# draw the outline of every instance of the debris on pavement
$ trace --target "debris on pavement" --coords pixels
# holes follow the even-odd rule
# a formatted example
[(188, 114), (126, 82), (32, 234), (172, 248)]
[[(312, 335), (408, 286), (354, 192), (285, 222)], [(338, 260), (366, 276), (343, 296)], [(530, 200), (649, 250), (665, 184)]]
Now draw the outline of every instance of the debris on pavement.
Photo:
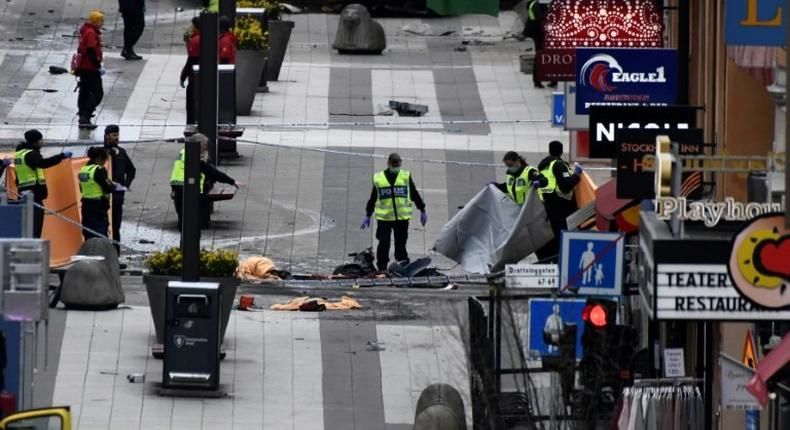
[(294, 311), (312, 311), (335, 310), (342, 310), (363, 309), (362, 305), (356, 300), (347, 296), (342, 296), (339, 301), (332, 301), (322, 298), (317, 298), (306, 296), (295, 298), (285, 303), (273, 305), (269, 308), (273, 310)]
[(63, 74), (67, 74), (68, 70), (66, 68), (58, 66), (49, 66), (49, 73), (55, 75)]
[(394, 100), (390, 100), (389, 103), (390, 108), (394, 109), (399, 115), (399, 116), (412, 117), (424, 116), (428, 111), (428, 106), (426, 105), (409, 103), (405, 102), (401, 102)]
[(368, 341), (366, 344), (366, 350), (369, 351), (375, 351), (373, 352), (381, 351), (385, 351), (386, 347), (384, 346), (384, 342), (380, 342)]
[(456, 30), (450, 27), (442, 27), (435, 29), (432, 25), (424, 23), (415, 23), (401, 26), (398, 30), (397, 35), (406, 34), (422, 36), (448, 36), (456, 34)]

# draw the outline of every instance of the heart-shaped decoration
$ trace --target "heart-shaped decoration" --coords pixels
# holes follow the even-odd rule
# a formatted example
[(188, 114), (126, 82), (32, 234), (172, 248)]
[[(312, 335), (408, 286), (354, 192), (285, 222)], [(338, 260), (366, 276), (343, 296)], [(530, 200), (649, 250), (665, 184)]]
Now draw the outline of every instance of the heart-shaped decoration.
[(755, 263), (757, 270), (767, 275), (778, 277), (790, 281), (790, 235), (785, 235), (777, 240), (767, 239), (758, 244), (754, 251)]

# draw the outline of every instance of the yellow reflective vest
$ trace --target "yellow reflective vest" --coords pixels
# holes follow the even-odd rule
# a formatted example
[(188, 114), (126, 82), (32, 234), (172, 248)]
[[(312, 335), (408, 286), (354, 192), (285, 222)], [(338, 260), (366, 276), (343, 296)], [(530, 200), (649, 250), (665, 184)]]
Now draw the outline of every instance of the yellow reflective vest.
[[(572, 189), (567, 193), (561, 191), (557, 185), (557, 180), (553, 172), (553, 168), (556, 162), (563, 160), (553, 160), (548, 167), (540, 172), (548, 181), (547, 185), (539, 190), (540, 199), (544, 199), (545, 195), (554, 193), (554, 194), (567, 200), (572, 200), (574, 195)], [(572, 169), (567, 164), (563, 162), (567, 168), (568, 172), (572, 174)]]
[(33, 151), (30, 149), (23, 149), (15, 152), (15, 167), (17, 180), (19, 188), (24, 188), (31, 187), (37, 184), (42, 185), (46, 183), (43, 169), (39, 168), (32, 168), (26, 164), (25, 159), (27, 154)]
[[(180, 151), (178, 158), (175, 161), (172, 168), (170, 180), (170, 184), (176, 186), (184, 186), (185, 168), (185, 148)], [(200, 192), (202, 193), (204, 189), (205, 176), (202, 172), (200, 175)]]
[(84, 199), (97, 200), (110, 195), (109, 193), (105, 193), (99, 183), (95, 179), (95, 172), (101, 166), (94, 164), (92, 165), (86, 165), (81, 168), (78, 174), (79, 185), (83, 200)]
[(506, 173), (506, 178), (505, 182), (507, 187), (507, 194), (516, 204), (523, 205), (526, 200), (526, 196), (529, 191), (530, 185), (530, 176), (533, 171), (537, 171), (537, 169), (531, 166), (526, 166), (518, 177), (517, 176)]
[(412, 203), (410, 195), (410, 173), (404, 170), (400, 170), (395, 180), (394, 184), (390, 184), (386, 176), (385, 171), (378, 172), (373, 177), (373, 184), (377, 191), (378, 197), (375, 208), (375, 220), (382, 221), (411, 220), (412, 212)]

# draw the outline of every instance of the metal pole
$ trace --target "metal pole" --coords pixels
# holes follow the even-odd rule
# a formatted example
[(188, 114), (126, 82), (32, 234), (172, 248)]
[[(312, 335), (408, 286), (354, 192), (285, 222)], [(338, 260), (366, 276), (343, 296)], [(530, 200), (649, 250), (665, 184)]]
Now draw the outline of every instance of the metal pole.
[(183, 269), (182, 276), (184, 282), (198, 282), (200, 277), (199, 261), (200, 255), (200, 224), (201, 220), (200, 205), (200, 143), (187, 138), (185, 145), (185, 169), (183, 191), (182, 214), (182, 253)]
[(199, 96), (198, 128), (201, 133), (208, 137), (209, 143), (208, 157), (211, 162), (216, 164), (217, 158), (217, 136), (218, 98), (218, 13), (205, 13), (200, 14), (200, 60), (198, 98)]
[[(786, 59), (785, 64), (785, 86), (786, 90), (785, 109), (785, 185), (784, 194), (785, 216), (785, 225), (790, 230), (790, 201), (787, 196), (790, 191), (790, 163), (787, 162), (790, 161), (790, 106), (787, 105), (790, 103), (790, 81), (787, 77), (790, 70), (790, 65)], [(787, 15), (784, 23), (787, 28), (787, 35), (786, 48), (790, 48), (790, 7), (785, 7)]]
[(225, 16), (230, 18), (232, 23), (235, 22), (235, 18), (236, 0), (219, 0), (219, 16)]
[(713, 430), (715, 421), (714, 418), (714, 386), (716, 362), (714, 358), (718, 355), (714, 351), (714, 338), (715, 322), (704, 322), (704, 349), (703, 354), (705, 355), (704, 384), (704, 430)]
[(679, 105), (689, 105), (689, 56), (690, 34), (690, 23), (689, 0), (678, 0), (678, 95), (677, 99)]

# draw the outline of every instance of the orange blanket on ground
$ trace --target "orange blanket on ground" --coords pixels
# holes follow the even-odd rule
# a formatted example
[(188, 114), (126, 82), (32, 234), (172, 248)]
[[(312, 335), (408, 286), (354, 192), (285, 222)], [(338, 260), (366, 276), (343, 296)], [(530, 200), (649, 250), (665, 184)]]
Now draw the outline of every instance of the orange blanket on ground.
[[(362, 305), (354, 299), (347, 296), (342, 296), (340, 300), (335, 302), (324, 299), (316, 299), (319, 303), (324, 305), (327, 310), (341, 310), (362, 309)], [(302, 297), (297, 297), (286, 303), (272, 305), (270, 309), (275, 310), (295, 311), (299, 310), (300, 306), (307, 301), (313, 299), (307, 295)]]
[(250, 257), (240, 262), (235, 272), (235, 276), (240, 279), (252, 282), (260, 282), (264, 280), (281, 280), (280, 277), (273, 273), (276, 269), (274, 262), (270, 259), (266, 257)]

